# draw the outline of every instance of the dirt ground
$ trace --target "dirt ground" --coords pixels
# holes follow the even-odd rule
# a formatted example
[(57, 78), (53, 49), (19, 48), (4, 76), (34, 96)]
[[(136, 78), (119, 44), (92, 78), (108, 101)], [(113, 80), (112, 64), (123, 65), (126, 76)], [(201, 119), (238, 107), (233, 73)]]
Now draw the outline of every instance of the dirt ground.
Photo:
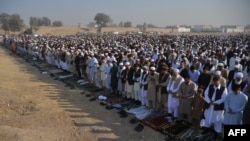
[(71, 89), (65, 86), (65, 84), (57, 80), (53, 80), (48, 74), (41, 74), (36, 67), (33, 66), (21, 58), (13, 54), (4, 47), (0, 46), (0, 141), (117, 141), (162, 141), (165, 137), (164, 135), (146, 126), (142, 132), (138, 132), (133, 129), (140, 123), (132, 124), (128, 122), (134, 116), (130, 115), (125, 118), (120, 118), (117, 109), (108, 110), (101, 106), (98, 101), (89, 101), (89, 98), (81, 94), (81, 91), (77, 89)]

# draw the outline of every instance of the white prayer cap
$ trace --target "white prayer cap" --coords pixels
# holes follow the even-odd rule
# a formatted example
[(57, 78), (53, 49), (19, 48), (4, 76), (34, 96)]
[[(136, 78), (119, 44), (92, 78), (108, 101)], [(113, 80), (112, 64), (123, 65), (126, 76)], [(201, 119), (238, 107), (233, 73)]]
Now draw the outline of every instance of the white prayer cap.
[(121, 63), (118, 64), (121, 66), (125, 65), (121, 62)]
[(240, 62), (241, 59), (238, 57), (236, 57), (235, 62)]
[(156, 60), (152, 59), (149, 61), (153, 62)]
[(127, 66), (130, 65), (130, 62), (125, 62), (126, 67)]
[(150, 67), (150, 71), (151, 70), (155, 71), (157, 69), (154, 67)]
[(219, 76), (220, 74), (221, 76), (221, 71), (217, 71), (219, 70), (215, 71), (215, 73), (214, 74)]
[(174, 72), (179, 73), (179, 69), (173, 69)]
[(225, 65), (222, 63), (220, 63), (217, 65), (223, 67)]
[(236, 74), (236, 78), (243, 78), (243, 76), (244, 76), (242, 72), (237, 72)]
[(142, 69), (147, 70), (148, 70), (148, 66), (143, 66)]
[(148, 59), (150, 58), (145, 58), (146, 61), (150, 60)]

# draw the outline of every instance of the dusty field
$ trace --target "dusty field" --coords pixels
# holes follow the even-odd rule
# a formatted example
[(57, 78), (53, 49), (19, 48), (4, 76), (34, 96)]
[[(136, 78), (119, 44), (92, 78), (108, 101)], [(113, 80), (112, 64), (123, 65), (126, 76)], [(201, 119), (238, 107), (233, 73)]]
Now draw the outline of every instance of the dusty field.
[(48, 74), (41, 74), (36, 68), (15, 55), (12, 55), (8, 50), (1, 46), (0, 47), (0, 141), (117, 141), (160, 141), (164, 140), (164, 135), (151, 129), (151, 128), (144, 126), (144, 130), (141, 132), (137, 132), (133, 129), (139, 124), (132, 124), (128, 122), (132, 117), (131, 115), (125, 118), (120, 118), (116, 109), (107, 110), (96, 101), (90, 102), (88, 97), (82, 95), (80, 90), (76, 89), (72, 89), (65, 87), (63, 83), (57, 80), (53, 80)]

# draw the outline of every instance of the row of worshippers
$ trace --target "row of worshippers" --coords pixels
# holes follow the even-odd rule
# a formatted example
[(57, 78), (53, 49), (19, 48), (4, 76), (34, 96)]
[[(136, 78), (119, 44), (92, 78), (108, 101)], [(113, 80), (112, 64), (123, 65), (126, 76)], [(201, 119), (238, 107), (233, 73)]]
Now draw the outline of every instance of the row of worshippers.
[[(202, 64), (203, 68), (201, 72), (195, 69), (195, 63), (201, 63), (196, 60), (189, 68), (186, 64), (185, 59), (183, 59), (178, 67), (175, 67), (170, 64), (166, 64), (166, 60), (161, 60), (159, 64), (157, 59), (155, 62), (153, 59), (149, 60), (149, 58), (144, 59), (143, 64), (140, 59), (134, 60), (129, 53), (128, 58), (125, 62), (123, 58), (118, 58), (106, 55), (106, 56), (101, 55), (100, 59), (96, 55), (91, 54), (85, 61), (85, 67), (81, 69), (79, 62), (80, 62), (81, 55), (77, 56), (75, 61), (77, 62), (76, 69), (80, 77), (83, 71), (86, 77), (90, 82), (95, 84), (99, 87), (105, 88), (107, 89), (111, 89), (111, 75), (112, 77), (112, 84), (119, 84), (115, 74), (121, 70), (126, 70), (126, 63), (128, 63), (134, 68), (135, 63), (141, 70), (142, 66), (154, 67), (157, 73), (161, 72), (162, 68), (167, 67), (168, 69), (168, 73), (172, 74), (173, 70), (177, 68), (180, 72), (180, 74), (183, 78), (186, 74), (190, 76), (192, 81), (196, 83), (200, 87), (206, 88), (210, 84), (212, 83), (212, 77), (217, 76), (221, 77), (221, 84), (226, 87), (230, 86), (231, 82), (236, 78), (236, 72), (242, 72), (245, 77), (243, 77), (244, 80), (248, 79), (248, 73), (247, 73), (241, 69), (239, 64), (235, 65), (234, 69), (229, 71), (223, 63), (218, 63), (217, 67), (215, 67), (212, 72), (209, 68), (210, 59), (207, 59), (203, 65)], [(117, 90), (117, 86), (115, 85), (113, 88), (114, 93), (118, 93)], [(120, 60), (119, 62), (116, 60)], [(112, 72), (110, 72), (111, 70), (112, 68)], [(132, 72), (130, 75), (132, 76)]]
[[(207, 73), (209, 69), (205, 69), (205, 74), (210, 75), (208, 80), (206, 76), (202, 81), (207, 83), (207, 86), (199, 85), (192, 80), (190, 75), (188, 74), (181, 76), (179, 68), (170, 70), (167, 66), (163, 66), (159, 73), (154, 66), (146, 66), (141, 67), (138, 63), (131, 66), (130, 62), (119, 63), (119, 66), (115, 60), (113, 62), (109, 61), (109, 74), (105, 68), (104, 79), (99, 81), (105, 85), (106, 87), (109, 82), (113, 93), (122, 95), (127, 98), (134, 100), (151, 109), (157, 110), (161, 110), (168, 113), (168, 116), (174, 119), (183, 118), (191, 122), (195, 122), (199, 124), (202, 117), (205, 116), (205, 127), (211, 126), (209, 124), (215, 122), (207, 119), (213, 114), (213, 112), (209, 114), (204, 110), (204, 105), (208, 104), (212, 101), (218, 101), (214, 104), (219, 104), (223, 105), (227, 95), (236, 93), (236, 87), (237, 89), (237, 93), (243, 94), (242, 98), (239, 98), (239, 102), (234, 103), (236, 108), (240, 108), (238, 112), (237, 119), (230, 121), (225, 118), (224, 124), (242, 124), (242, 114), (247, 104), (248, 97), (243, 92), (247, 93), (250, 86), (244, 79), (243, 73), (239, 71), (235, 72), (235, 76), (230, 83), (226, 84), (220, 70), (216, 70), (213, 76)], [(213, 95), (212, 86), (222, 88), (220, 92), (220, 96)], [(219, 126), (215, 125), (215, 132), (221, 132), (222, 118), (221, 116)], [(245, 115), (250, 114), (246, 110)], [(231, 103), (229, 107), (234, 105)], [(226, 116), (234, 116), (230, 114)], [(238, 106), (237, 103), (242, 105)], [(224, 94), (222, 98), (222, 94)]]
[[(248, 35), (240, 36), (232, 36), (227, 38), (222, 36), (200, 36), (196, 38), (196, 36), (156, 36), (152, 36), (122, 35), (115, 36), (109, 35), (98, 36), (96, 35), (88, 35), (79, 37), (72, 36), (66, 37), (50, 37), (28, 38), (19, 38), (15, 39), (20, 49), (32, 54), (42, 60), (45, 60), (49, 63), (65, 70), (75, 73), (77, 64), (74, 61), (78, 53), (84, 58), (85, 58), (83, 62), (84, 68), (81, 64), (79, 68), (85, 70), (86, 66), (85, 60), (92, 54), (98, 56), (101, 54), (109, 54), (107, 55), (115, 59), (115, 56), (123, 56), (127, 61), (127, 55), (131, 54), (133, 59), (138, 59), (142, 62), (147, 59), (155, 61), (157, 67), (163, 61), (172, 65), (175, 69), (179, 67), (182, 60), (185, 60), (186, 67), (188, 68), (192, 65), (201, 73), (203, 70), (205, 64), (209, 68), (209, 72), (213, 72), (215, 68), (219, 65), (219, 61), (223, 63), (225, 68), (229, 71), (233, 70), (236, 66), (247, 75), (250, 70), (250, 65), (247, 52), (249, 43), (247, 40)], [(193, 77), (197, 78), (196, 72)]]
[[(242, 119), (242, 113), (248, 116), (245, 121), (249, 121), (249, 104), (246, 103), (248, 111), (243, 112), (242, 108), (246, 102), (245, 97), (242, 92), (248, 93), (248, 87), (247, 82), (242, 78), (248, 78), (250, 65), (248, 56), (246, 51), (248, 48), (248, 42), (242, 42), (241, 36), (228, 38), (228, 43), (232, 38), (241, 40), (241, 44), (237, 41), (230, 44), (207, 42), (202, 35), (200, 38), (204, 44), (199, 44), (199, 40), (195, 43), (188, 44), (186, 41), (194, 36), (184, 36), (179, 40), (178, 36), (170, 37), (167, 39), (175, 39), (179, 41), (171, 40), (166, 43), (160, 43), (150, 46), (143, 44), (149, 41), (156, 43), (148, 37), (147, 40), (138, 37), (138, 43), (130, 46), (135, 46), (135, 49), (125, 48), (125, 50), (115, 48), (93, 47), (93, 43), (83, 45), (84, 41), (78, 39), (48, 38), (34, 39), (39, 41), (17, 42), (20, 48), (29, 53), (58, 67), (78, 74), (80, 78), (82, 74), (93, 83), (101, 87), (105, 87), (113, 92), (135, 100), (148, 107), (157, 110), (162, 109), (167, 112), (169, 117), (175, 118), (184, 118), (190, 121), (193, 111), (200, 111), (201, 115), (204, 115), (204, 126), (208, 127), (213, 124), (216, 132), (221, 132), (222, 121), (226, 124), (238, 124)], [(200, 92), (204, 90), (203, 98), (207, 107), (194, 110), (196, 106), (187, 109), (188, 105), (203, 103), (199, 100), (195, 102), (191, 101)], [(239, 94), (242, 98), (236, 98), (232, 96), (227, 99), (239, 100), (227, 103), (236, 104), (229, 108), (218, 105), (226, 104), (227, 95), (233, 95)], [(230, 116), (236, 115), (237, 122), (234, 120), (228, 123), (227, 118), (222, 117), (223, 110), (226, 117), (226, 113)], [(65, 46), (65, 42), (70, 44), (73, 43), (81, 45), (76, 47)], [(236, 92), (236, 86), (240, 85), (240, 92)], [(213, 115), (220, 116), (216, 120)], [(215, 91), (210, 87), (219, 88)], [(214, 40), (218, 38), (208, 37)], [(202, 88), (198, 92), (197, 88)], [(203, 97), (199, 97), (201, 101)], [(192, 83), (192, 85), (186, 85)], [(244, 104), (239, 106), (238, 104)]]

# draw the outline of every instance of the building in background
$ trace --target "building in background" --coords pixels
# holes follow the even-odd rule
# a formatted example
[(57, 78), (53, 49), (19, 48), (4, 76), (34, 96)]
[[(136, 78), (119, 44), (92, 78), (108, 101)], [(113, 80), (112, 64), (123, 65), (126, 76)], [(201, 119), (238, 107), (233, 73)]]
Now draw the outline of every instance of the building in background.
[(243, 26), (221, 26), (221, 29), (223, 33), (243, 33), (245, 31), (245, 27)]

